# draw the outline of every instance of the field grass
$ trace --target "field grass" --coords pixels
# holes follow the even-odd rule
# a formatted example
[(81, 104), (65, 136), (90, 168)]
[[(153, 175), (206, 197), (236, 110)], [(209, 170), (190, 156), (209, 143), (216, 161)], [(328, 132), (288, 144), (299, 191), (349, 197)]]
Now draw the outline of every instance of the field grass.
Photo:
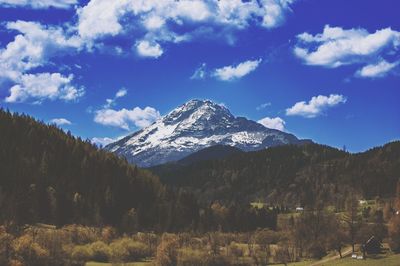
[(324, 264), (324, 266), (374, 266), (378, 265), (385, 266), (399, 266), (400, 264), (400, 254), (396, 254), (398, 255), (381, 255), (376, 258), (368, 258), (365, 260), (357, 260), (350, 258), (346, 258), (339, 260), (332, 261), (328, 263)]
[(304, 261), (293, 263), (289, 263), (288, 266), (306, 266), (314, 264), (320, 266), (378, 266), (376, 265), (383, 266), (400, 266), (400, 254), (392, 255), (394, 254), (384, 254), (378, 256), (374, 258), (368, 258), (365, 260), (359, 260), (353, 259), (349, 257), (344, 258), (326, 262), (319, 264), (318, 261)]
[[(316, 261), (307, 260), (309, 261), (303, 261), (291, 263), (286, 264), (289, 266), (307, 266), (315, 262)], [(282, 263), (281, 265), (283, 265)]]
[(141, 262), (123, 263), (118, 264), (114, 263), (110, 263), (92, 262), (88, 262), (84, 265), (87, 266), (149, 266), (153, 265), (152, 262)]

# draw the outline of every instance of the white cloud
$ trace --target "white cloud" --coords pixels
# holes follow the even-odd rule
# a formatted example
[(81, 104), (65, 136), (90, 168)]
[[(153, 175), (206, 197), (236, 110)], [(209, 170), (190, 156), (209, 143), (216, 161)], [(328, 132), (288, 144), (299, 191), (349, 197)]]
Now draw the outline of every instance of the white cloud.
[(60, 126), (65, 125), (70, 125), (72, 124), (71, 121), (68, 120), (64, 118), (55, 118), (50, 121), (50, 122)]
[(210, 8), (207, 4), (206, 1), (198, 0), (186, 0), (182, 1), (175, 1), (174, 4), (171, 0), (170, 3), (171, 11), (172, 11), (170, 14), (166, 15), (173, 16), (171, 17), (177, 19), (182, 18), (186, 18), (192, 21), (203, 21), (207, 19), (211, 16)]
[(263, 0), (262, 3), (263, 10), (262, 17), (263, 15), (263, 20), (262, 25), (267, 28), (272, 28), (281, 25), (284, 21), (285, 17), (285, 13), (289, 10), (290, 10), (290, 4), (291, 4), (296, 1), (294, 0)]
[(109, 144), (117, 141), (123, 138), (125, 136), (121, 136), (121, 137), (114, 138), (104, 137), (95, 137), (91, 139), (91, 142), (98, 146), (102, 146), (103, 147)]
[(190, 78), (191, 79), (205, 79), (207, 75), (206, 64), (207, 63), (202, 63), (195, 71), (193, 74)]
[(151, 57), (156, 58), (160, 57), (163, 53), (163, 51), (161, 47), (158, 43), (152, 42), (150, 42), (146, 40), (141, 40), (136, 44), (136, 48), (139, 55), (143, 57)]
[(22, 102), (31, 98), (35, 99), (38, 103), (47, 98), (52, 100), (59, 99), (68, 101), (77, 99), (83, 95), (85, 90), (76, 88), (72, 85), (73, 75), (64, 76), (62, 73), (41, 73), (29, 74), (28, 72), (38, 67), (48, 64), (49, 58), (56, 55), (58, 56), (69, 50), (76, 50), (81, 46), (81, 42), (77, 36), (68, 37), (64, 30), (60, 27), (56, 27), (44, 26), (39, 23), (22, 21), (8, 22), (5, 27), (9, 30), (14, 30), (20, 32), (5, 48), (0, 50), (0, 82), (6, 80), (10, 81), (15, 84), (10, 88), (10, 94), (5, 100), (8, 102)]
[(397, 66), (399, 65), (400, 61), (394, 62), (395, 63), (390, 63), (384, 60), (382, 60), (379, 62), (374, 64), (370, 64), (365, 66), (358, 71), (357, 71), (356, 75), (357, 77), (368, 78), (377, 78), (386, 76), (389, 73)]
[(106, 104), (102, 107), (105, 109), (110, 108), (110, 107), (115, 105), (116, 100), (119, 98), (121, 98), (127, 95), (128, 90), (124, 88), (120, 88), (122, 89), (118, 90), (113, 99), (106, 99)]
[(226, 66), (215, 70), (213, 74), (216, 77), (221, 80), (225, 81), (229, 81), (241, 78), (246, 75), (255, 70), (259, 65), (261, 61), (261, 59), (257, 60), (253, 61), (249, 60), (233, 66)]
[(87, 5), (81, 8), (77, 11), (79, 19), (78, 26), (78, 31), (81, 37), (89, 41), (103, 36), (108, 35), (114, 36), (118, 34), (122, 31), (122, 26), (118, 20), (124, 15), (125, 15), (128, 10), (129, 4), (130, 1), (126, 0), (113, 1), (107, 0), (91, 0)]
[(332, 94), (328, 96), (321, 95), (312, 97), (308, 103), (304, 101), (298, 102), (293, 106), (287, 109), (286, 110), (286, 115), (291, 116), (301, 116), (309, 118), (313, 118), (321, 114), (325, 110), (330, 107), (336, 106), (341, 103), (344, 103), (348, 100), (342, 95)]
[(32, 99), (36, 103), (40, 103), (46, 99), (52, 100), (59, 99), (67, 101), (76, 100), (84, 95), (84, 89), (74, 87), (71, 83), (73, 79), (73, 75), (65, 76), (59, 73), (41, 73), (37, 74), (24, 74), (18, 79), (18, 83), (10, 88), (10, 95), (4, 100), (11, 103), (16, 102), (23, 102)]
[(17, 21), (15, 22), (8, 22), (5, 27), (10, 30), (14, 30), (20, 32), (12, 42), (8, 43), (5, 49), (0, 50), (0, 77), (6, 78), (15, 79), (22, 73), (43, 65), (47, 63), (48, 59), (52, 56), (61, 54), (69, 49), (77, 50), (81, 45), (81, 40), (76, 36), (66, 37), (65, 31), (59, 27), (48, 27), (35, 22)]
[(272, 104), (269, 102), (265, 103), (264, 103), (256, 107), (256, 110), (259, 111), (266, 108), (267, 107), (271, 106)]
[(389, 52), (396, 52), (400, 42), (400, 32), (392, 30), (391, 28), (386, 28), (378, 30), (374, 33), (370, 33), (366, 30), (361, 28), (357, 29), (345, 29), (338, 27), (331, 27), (327, 24), (322, 33), (314, 35), (305, 32), (297, 36), (298, 42), (294, 49), (295, 55), (304, 60), (305, 64), (332, 67), (332, 68), (355, 63), (369, 63), (371, 59), (378, 57), (382, 57)]
[(126, 130), (130, 130), (131, 125), (141, 128), (148, 126), (160, 117), (160, 113), (155, 109), (151, 107), (146, 107), (143, 109), (136, 107), (130, 110), (124, 108), (120, 110), (106, 109), (102, 109), (95, 112), (94, 122), (101, 124), (109, 126), (118, 127)]
[(29, 7), (35, 9), (46, 9), (50, 7), (65, 9), (69, 8), (78, 3), (78, 1), (76, 0), (0, 0), (0, 6), (13, 7)]
[(279, 117), (272, 118), (268, 117), (265, 117), (257, 122), (268, 128), (272, 129), (276, 129), (282, 131), (286, 130), (285, 129), (285, 121)]
[(143, 22), (146, 29), (150, 30), (154, 30), (159, 29), (165, 24), (165, 20), (161, 17), (156, 15), (152, 15), (152, 16), (147, 17)]
[[(154, 48), (150, 56), (145, 51), (144, 56), (159, 57), (163, 49), (159, 46), (166, 42), (176, 43), (184, 40), (188, 41), (203, 34), (209, 36), (210, 30), (200, 30), (208, 27), (211, 31), (222, 32), (228, 36), (235, 30), (239, 30), (248, 27), (251, 23), (266, 28), (273, 28), (282, 24), (286, 14), (295, 0), (251, 0), (247, 1), (237, 0), (162, 0), (122, 0), (118, 1), (100, 0), (91, 0), (87, 5), (78, 9), (78, 23), (77, 27), (80, 35), (89, 45), (97, 39), (107, 36), (113, 36), (121, 34), (135, 34), (138, 38), (137, 46), (145, 46), (141, 48)], [(144, 40), (149, 43), (141, 44)]]
[(120, 88), (122, 89), (118, 90), (115, 96), (115, 98), (119, 98), (123, 97), (127, 95), (127, 89), (123, 88)]

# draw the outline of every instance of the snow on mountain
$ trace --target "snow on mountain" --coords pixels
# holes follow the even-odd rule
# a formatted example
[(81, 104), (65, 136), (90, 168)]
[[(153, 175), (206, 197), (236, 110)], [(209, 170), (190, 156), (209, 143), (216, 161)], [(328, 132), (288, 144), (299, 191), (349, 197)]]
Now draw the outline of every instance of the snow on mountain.
[(122, 139), (105, 147), (108, 150), (125, 157), (129, 161), (143, 167), (147, 167), (178, 160), (192, 153), (217, 144), (233, 146), (245, 151), (257, 150), (272, 146), (288, 144), (299, 144), (305, 141), (297, 139), (294, 135), (277, 130), (267, 128), (260, 124), (242, 117), (234, 117), (227, 108), (208, 100), (192, 100), (175, 109), (149, 126)]

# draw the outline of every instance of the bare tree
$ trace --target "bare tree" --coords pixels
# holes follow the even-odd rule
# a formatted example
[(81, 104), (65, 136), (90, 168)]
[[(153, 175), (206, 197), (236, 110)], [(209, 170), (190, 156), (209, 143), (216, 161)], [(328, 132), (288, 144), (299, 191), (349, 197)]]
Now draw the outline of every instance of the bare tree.
[(346, 208), (346, 212), (343, 216), (343, 221), (347, 224), (348, 228), (349, 237), (352, 247), (352, 251), (354, 254), (355, 250), (355, 241), (356, 235), (361, 223), (359, 218), (358, 211), (359, 202), (357, 197), (354, 191), (351, 191), (349, 198), (347, 200)]

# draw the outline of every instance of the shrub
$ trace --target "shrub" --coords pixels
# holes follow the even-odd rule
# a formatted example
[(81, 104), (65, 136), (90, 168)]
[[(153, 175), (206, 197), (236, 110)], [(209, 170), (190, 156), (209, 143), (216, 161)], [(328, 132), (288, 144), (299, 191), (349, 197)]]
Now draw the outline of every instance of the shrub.
[(237, 258), (240, 257), (242, 257), (244, 255), (244, 251), (242, 247), (238, 244), (234, 242), (232, 242), (229, 246), (229, 250), (231, 255)]
[(68, 233), (70, 237), (72, 242), (75, 244), (79, 244), (79, 245), (91, 243), (101, 239), (101, 233), (99, 229), (97, 228), (78, 225), (72, 224), (74, 225), (68, 225), (62, 228)]
[(61, 229), (56, 229), (55, 227), (48, 225), (42, 225), (38, 226), (30, 226), (24, 229), (24, 235), (30, 235), (34, 236), (35, 242), (39, 244), (44, 249), (48, 250), (50, 259), (52, 261), (51, 265), (61, 265), (66, 256), (63, 246), (71, 244), (71, 240), (70, 233), (65, 230)]
[(96, 261), (97, 262), (108, 262), (111, 255), (110, 249), (108, 245), (100, 241), (98, 241), (91, 244), (90, 245), (92, 260)]
[(0, 265), (7, 265), (9, 258), (10, 258), (13, 238), (12, 235), (8, 234), (5, 229), (4, 227), (0, 227)]
[(15, 255), (17, 259), (27, 265), (39, 265), (41, 266), (49, 264), (49, 259), (50, 259), (48, 250), (47, 250), (42, 247), (37, 243), (33, 241), (33, 238), (29, 235), (22, 235), (22, 236), (14, 240), (12, 244)]
[(204, 265), (211, 266), (221, 266), (232, 265), (228, 257), (221, 255), (213, 255), (208, 257), (207, 256), (206, 264)]
[(90, 260), (91, 260), (92, 256), (93, 256), (92, 251), (87, 245), (81, 245), (73, 247), (71, 255), (71, 258), (74, 263), (84, 263)]
[(275, 254), (275, 258), (274, 258), (276, 262), (282, 263), (286, 265), (290, 260), (290, 257), (288, 249), (283, 247), (280, 247), (276, 249)]
[(179, 247), (179, 240), (177, 236), (172, 234), (168, 234), (164, 233), (162, 237), (161, 241), (158, 247), (157, 246), (156, 261), (156, 265), (165, 266), (173, 266), (177, 265), (177, 257), (178, 253), (177, 251)]
[(390, 247), (394, 252), (399, 253), (400, 253), (400, 215), (394, 215), (389, 222), (388, 228), (389, 236), (389, 241)]
[(190, 248), (183, 248), (179, 250), (178, 255), (178, 261), (177, 265), (180, 266), (201, 266), (206, 265), (207, 257), (208, 255), (205, 251), (197, 250)]
[(115, 229), (115, 228), (109, 226), (105, 226), (107, 227), (102, 228), (101, 233), (101, 238), (105, 243), (109, 243), (114, 239), (116, 238), (117, 233)]
[(211, 255), (206, 252), (207, 251), (201, 250), (197, 250), (190, 248), (183, 248), (179, 250), (178, 255), (177, 265), (180, 266), (221, 266), (232, 265), (228, 257), (221, 255)]
[(310, 245), (308, 249), (309, 256), (313, 258), (320, 259), (326, 255), (327, 254), (325, 248), (321, 243), (315, 242)]
[(24, 266), (24, 265), (21, 261), (15, 260), (10, 260), (9, 265), (10, 266)]
[(110, 244), (110, 247), (112, 256), (112, 260), (116, 262), (123, 262), (134, 261), (143, 259), (152, 255), (149, 247), (145, 244), (134, 240), (130, 238), (125, 237), (114, 241)]

